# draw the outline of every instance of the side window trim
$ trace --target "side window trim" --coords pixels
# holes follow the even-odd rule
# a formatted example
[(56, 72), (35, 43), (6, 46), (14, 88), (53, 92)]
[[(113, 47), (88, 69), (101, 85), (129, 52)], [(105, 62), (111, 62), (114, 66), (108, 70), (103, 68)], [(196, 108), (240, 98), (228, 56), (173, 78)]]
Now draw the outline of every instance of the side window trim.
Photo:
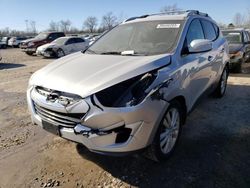
[[(216, 34), (216, 39), (214, 40), (217, 40), (219, 38), (220, 34), (220, 29), (216, 24), (212, 23), (213, 26)], [(216, 29), (217, 27), (217, 31)]]

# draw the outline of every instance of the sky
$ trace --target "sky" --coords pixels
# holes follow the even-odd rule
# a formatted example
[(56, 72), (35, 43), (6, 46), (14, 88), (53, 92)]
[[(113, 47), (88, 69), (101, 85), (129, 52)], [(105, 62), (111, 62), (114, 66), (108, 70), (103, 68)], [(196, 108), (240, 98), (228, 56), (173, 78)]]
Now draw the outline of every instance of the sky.
[(65, 20), (69, 19), (74, 27), (81, 29), (84, 21), (89, 16), (94, 16), (98, 18), (99, 24), (101, 23), (101, 19), (104, 14), (111, 11), (117, 16), (121, 18), (128, 18), (134, 16), (160, 12), (161, 8), (167, 5), (177, 4), (178, 8), (186, 10), (194, 9), (208, 13), (212, 18), (218, 22), (227, 24), (232, 22), (234, 15), (238, 12), (246, 15), (249, 9), (250, 12), (250, 0), (176, 0), (87, 0), (14, 0), (0, 0), (0, 29), (8, 27), (11, 29), (24, 30), (26, 29), (25, 20), (32, 20), (36, 22), (36, 28), (40, 31), (48, 29), (49, 24), (52, 20), (55, 21)]

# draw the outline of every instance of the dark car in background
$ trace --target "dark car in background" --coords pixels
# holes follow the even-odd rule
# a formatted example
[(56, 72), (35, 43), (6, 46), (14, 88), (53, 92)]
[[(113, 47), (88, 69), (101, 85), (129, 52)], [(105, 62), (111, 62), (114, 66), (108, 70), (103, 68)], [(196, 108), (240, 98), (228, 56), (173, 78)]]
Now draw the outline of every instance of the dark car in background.
[(226, 30), (222, 31), (223, 34), (227, 40), (229, 44), (230, 64), (230, 69), (236, 72), (241, 72), (241, 68), (243, 63), (248, 62), (250, 58), (250, 36), (249, 32), (244, 29), (229, 29), (231, 30)]
[(58, 38), (65, 36), (66, 35), (62, 32), (43, 32), (39, 34), (34, 38), (30, 39), (21, 42), (20, 47), (25, 53), (29, 55), (33, 55), (36, 51), (39, 46), (49, 43)]

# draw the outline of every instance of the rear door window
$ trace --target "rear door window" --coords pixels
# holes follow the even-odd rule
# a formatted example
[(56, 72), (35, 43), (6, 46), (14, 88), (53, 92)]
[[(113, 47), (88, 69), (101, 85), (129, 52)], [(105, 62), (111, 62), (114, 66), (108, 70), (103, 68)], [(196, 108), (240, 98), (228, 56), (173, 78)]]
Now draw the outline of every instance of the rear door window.
[(83, 39), (79, 38), (75, 38), (75, 42), (77, 43), (81, 43), (85, 42)]
[(243, 34), (244, 42), (248, 42), (249, 40), (247, 33), (248, 32), (243, 32)]

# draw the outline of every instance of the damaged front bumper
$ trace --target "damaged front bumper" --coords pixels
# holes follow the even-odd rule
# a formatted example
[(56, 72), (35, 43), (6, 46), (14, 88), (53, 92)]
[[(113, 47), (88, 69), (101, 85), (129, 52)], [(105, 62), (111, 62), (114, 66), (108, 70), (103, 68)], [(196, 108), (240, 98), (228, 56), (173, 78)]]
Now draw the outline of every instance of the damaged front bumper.
[(99, 153), (125, 153), (139, 150), (145, 148), (151, 143), (160, 122), (168, 106), (167, 102), (163, 100), (157, 100), (153, 99), (149, 96), (144, 99), (141, 103), (135, 106), (125, 107), (106, 107), (102, 105), (94, 95), (86, 98), (79, 98), (71, 104), (69, 101), (65, 103), (65, 99), (52, 101), (48, 96), (42, 94), (37, 91), (36, 87), (30, 87), (27, 92), (28, 106), (31, 113), (33, 123), (41, 126), (46, 130), (57, 134), (63, 138), (85, 145), (91, 151)]
[(37, 48), (36, 53), (37, 55), (46, 57), (50, 58), (48, 57), (56, 57), (56, 53), (51, 49), (47, 49), (39, 50)]

